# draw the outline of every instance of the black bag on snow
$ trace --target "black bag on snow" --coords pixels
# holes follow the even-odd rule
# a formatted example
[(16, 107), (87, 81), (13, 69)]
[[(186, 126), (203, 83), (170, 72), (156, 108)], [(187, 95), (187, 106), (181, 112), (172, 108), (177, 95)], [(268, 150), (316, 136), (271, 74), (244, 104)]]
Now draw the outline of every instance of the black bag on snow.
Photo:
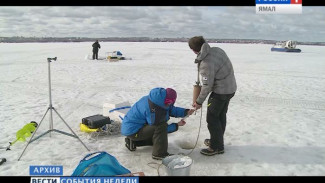
[(82, 119), (82, 124), (84, 124), (88, 126), (89, 128), (93, 129), (100, 128), (107, 124), (110, 124), (111, 122), (110, 118), (99, 114), (91, 116), (89, 116)]

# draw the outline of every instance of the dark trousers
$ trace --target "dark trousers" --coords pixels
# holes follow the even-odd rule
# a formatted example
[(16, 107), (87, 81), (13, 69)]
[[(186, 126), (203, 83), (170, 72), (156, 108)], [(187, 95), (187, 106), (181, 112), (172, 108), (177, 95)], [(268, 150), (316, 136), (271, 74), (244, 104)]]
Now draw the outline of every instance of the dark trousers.
[(98, 60), (98, 51), (96, 52), (97, 51), (93, 51), (93, 60), (96, 59)]
[(143, 127), (135, 134), (128, 136), (134, 143), (137, 147), (140, 146), (153, 146), (153, 148), (152, 155), (157, 156), (162, 156), (167, 154), (168, 144), (167, 128), (168, 124), (166, 123), (162, 123), (158, 125), (146, 125)]
[(210, 148), (214, 149), (215, 150), (224, 150), (224, 133), (226, 128), (227, 118), (226, 113), (227, 115), (228, 107), (231, 98), (235, 95), (235, 93), (231, 94), (217, 94), (213, 92), (212, 92), (209, 97), (208, 101), (207, 114), (207, 126), (210, 133)]

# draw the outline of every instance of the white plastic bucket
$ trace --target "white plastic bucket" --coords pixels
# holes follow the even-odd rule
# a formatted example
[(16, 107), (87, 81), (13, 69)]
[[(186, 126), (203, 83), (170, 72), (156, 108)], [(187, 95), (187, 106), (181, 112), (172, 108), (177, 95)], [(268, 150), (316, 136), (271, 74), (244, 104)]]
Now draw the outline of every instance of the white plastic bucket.
[(167, 157), (162, 160), (162, 164), (165, 165), (165, 168), (168, 176), (189, 176), (190, 174), (191, 164), (192, 166), (193, 161), (190, 157), (181, 155), (173, 155)]

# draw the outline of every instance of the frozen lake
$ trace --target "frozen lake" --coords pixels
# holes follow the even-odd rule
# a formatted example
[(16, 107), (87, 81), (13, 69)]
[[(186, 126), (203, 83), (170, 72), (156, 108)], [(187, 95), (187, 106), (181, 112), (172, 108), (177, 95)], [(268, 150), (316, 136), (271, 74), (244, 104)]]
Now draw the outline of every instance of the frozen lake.
[[(49, 105), (48, 80), (48, 57), (58, 57), (57, 61), (51, 62), (52, 92), (53, 105), (73, 130), (92, 152), (105, 151), (111, 154), (125, 167), (134, 172), (142, 171), (148, 176), (157, 176), (157, 170), (147, 164), (151, 162), (161, 163), (151, 158), (152, 147), (142, 147), (131, 153), (124, 145), (124, 137), (119, 134), (100, 137), (96, 140), (92, 139), (78, 128), (82, 118), (96, 114), (102, 114), (103, 103), (118, 103), (126, 100), (132, 104), (155, 87), (171, 87), (177, 91), (178, 97), (175, 106), (191, 108), (193, 86), (197, 76), (197, 68), (194, 60), (196, 56), (189, 48), (187, 43), (149, 42), (101, 42), (100, 56), (104, 56), (106, 52), (118, 50), (133, 59), (116, 62), (85, 60), (85, 56), (91, 53), (91, 41), (82, 43), (0, 43), (0, 122), (2, 129), (0, 135), (0, 146), (5, 146), (16, 139), (16, 132), (31, 121), (40, 121)], [(325, 175), (325, 47), (298, 45), (302, 52), (296, 53), (270, 52), (272, 45), (262, 44), (222, 44), (212, 43), (211, 46), (217, 46), (225, 50), (233, 64), (238, 87), (235, 97), (230, 101), (227, 128), (225, 134), (225, 154), (207, 157), (200, 154), (200, 149), (205, 147), (203, 143), (204, 139), (209, 137), (206, 121), (206, 103), (203, 104), (202, 123), (197, 146), (189, 156), (194, 160), (191, 169), (191, 176), (315, 176)], [(64, 165), (64, 175), (69, 176), (84, 156), (89, 153), (78, 140), (58, 133), (52, 133), (52, 137), (44, 136), (29, 145), (21, 160), (17, 161), (28, 141), (18, 142), (12, 146), (10, 151), (1, 150), (0, 158), (6, 158), (7, 162), (0, 166), (0, 176), (29, 176), (29, 165)], [(198, 135), (200, 124), (200, 111), (194, 116), (188, 117), (186, 126), (180, 127), (178, 132), (169, 134), (169, 152), (174, 154), (191, 152), (186, 148), (194, 146)], [(53, 113), (55, 129), (69, 132), (69, 128)], [(48, 117), (46, 117), (35, 135), (39, 135), (49, 129)], [(169, 122), (177, 122), (179, 119), (172, 118)], [(164, 175), (163, 169), (160, 175)]]

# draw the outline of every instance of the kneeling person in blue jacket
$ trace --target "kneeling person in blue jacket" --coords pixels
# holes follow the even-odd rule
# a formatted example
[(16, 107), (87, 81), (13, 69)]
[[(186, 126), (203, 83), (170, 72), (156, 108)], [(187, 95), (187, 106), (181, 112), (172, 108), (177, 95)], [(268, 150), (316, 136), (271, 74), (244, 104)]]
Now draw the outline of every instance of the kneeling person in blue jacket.
[(125, 116), (122, 122), (121, 129), (121, 134), (127, 136), (125, 139), (126, 147), (131, 151), (135, 151), (136, 147), (143, 146), (153, 146), (152, 157), (154, 159), (160, 160), (170, 155), (167, 151), (168, 147), (168, 139), (167, 134), (177, 131), (179, 126), (183, 126), (186, 122), (182, 120), (177, 123), (173, 123), (169, 124), (167, 123), (170, 117), (184, 117), (193, 113), (195, 109), (187, 109), (179, 107), (174, 106), (177, 96), (176, 91), (170, 88), (158, 88), (151, 89), (149, 95), (143, 97), (138, 101), (134, 104)]

